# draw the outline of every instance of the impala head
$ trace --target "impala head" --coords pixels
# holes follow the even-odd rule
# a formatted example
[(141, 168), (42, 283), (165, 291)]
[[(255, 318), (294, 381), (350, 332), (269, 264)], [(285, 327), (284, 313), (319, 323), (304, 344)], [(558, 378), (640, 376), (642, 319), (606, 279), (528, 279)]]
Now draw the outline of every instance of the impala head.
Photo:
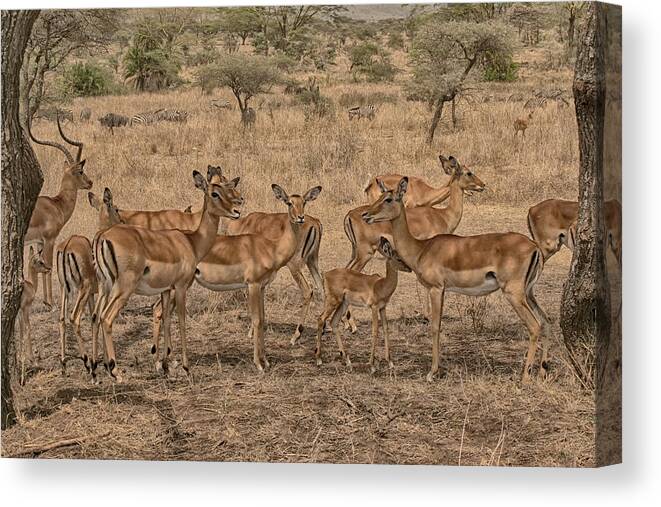
[(411, 272), (411, 268), (403, 261), (391, 244), (385, 237), (381, 237), (379, 242), (378, 249), (381, 254), (386, 258), (388, 262), (393, 262), (395, 266), (398, 271)]
[(446, 159), (441, 153), (439, 156), (439, 160), (445, 173), (451, 176), (451, 182), (457, 182), (462, 190), (469, 195), (474, 191), (481, 192), (485, 189), (485, 185), (483, 181), (472, 172), (471, 169), (460, 164), (453, 155)]
[(391, 221), (397, 218), (402, 213), (404, 206), (403, 199), (408, 187), (408, 177), (404, 176), (399, 182), (396, 189), (392, 190), (386, 188), (384, 184), (379, 180), (376, 181), (381, 189), (382, 193), (378, 200), (369, 206), (367, 210), (362, 215), (363, 220), (369, 224), (380, 222)]
[(272, 185), (272, 189), (277, 199), (283, 201), (288, 207), (288, 213), (290, 221), (295, 224), (303, 224), (305, 221), (305, 207), (306, 203), (315, 200), (321, 192), (322, 188), (321, 186), (317, 186), (310, 189), (302, 196), (296, 194), (288, 195), (285, 190), (275, 183)]
[(203, 175), (197, 171), (193, 171), (193, 177), (196, 187), (205, 193), (205, 203), (206, 209), (212, 216), (236, 219), (240, 218), (239, 201), (231, 197), (231, 191), (234, 191), (240, 180), (239, 176), (225, 183), (216, 184), (205, 179)]
[(88, 200), (91, 206), (99, 212), (98, 227), (102, 229), (118, 223), (123, 223), (123, 221), (120, 217), (118, 208), (114, 207), (112, 194), (109, 188), (104, 188), (103, 200), (99, 199), (93, 192), (88, 192)]
[(84, 168), (86, 160), (82, 158), (83, 143), (69, 138), (65, 135), (62, 129), (58, 112), (57, 121), (58, 130), (61, 137), (67, 144), (77, 147), (76, 157), (73, 157), (70, 151), (63, 145), (54, 141), (42, 141), (35, 138), (31, 131), (31, 120), (29, 117), (27, 124), (29, 136), (35, 143), (56, 148), (64, 154), (66, 159), (64, 166), (64, 175), (63, 182), (68, 188), (81, 189), (91, 189), (93, 184), (90, 178), (84, 172)]
[(36, 250), (30, 245), (29, 252), (29, 264), (28, 268), (38, 273), (47, 273), (51, 270), (46, 264), (43, 258), (42, 252), (41, 248)]
[[(207, 182), (219, 185), (228, 183), (227, 178), (223, 174), (221, 166), (216, 166), (208, 165), (207, 172)], [(244, 204), (244, 200), (240, 192), (235, 188), (237, 187), (231, 188), (228, 187), (226, 192), (229, 198), (233, 201), (240, 207)]]

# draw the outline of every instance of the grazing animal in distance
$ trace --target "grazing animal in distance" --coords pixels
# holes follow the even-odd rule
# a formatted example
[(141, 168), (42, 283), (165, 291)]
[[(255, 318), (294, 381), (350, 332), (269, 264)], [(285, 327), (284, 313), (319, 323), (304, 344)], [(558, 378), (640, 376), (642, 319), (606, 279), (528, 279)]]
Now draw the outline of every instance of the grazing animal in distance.
[(110, 129), (110, 133), (114, 135), (114, 128), (122, 127), (126, 126), (130, 124), (130, 120), (128, 116), (123, 115), (110, 112), (97, 119), (101, 125)]
[(90, 120), (91, 118), (92, 110), (88, 107), (84, 107), (86, 108), (81, 109), (79, 116), (80, 120), (86, 122)]
[(348, 116), (351, 121), (354, 117), (359, 120), (365, 118), (372, 120), (375, 118), (377, 108), (374, 104), (369, 104), (369, 105), (353, 107), (348, 110)]
[(241, 120), (242, 126), (250, 128), (254, 127), (256, 120), (256, 111), (251, 107), (249, 107), (242, 111)]
[(516, 137), (519, 131), (523, 132), (522, 133), (523, 137), (525, 137), (525, 132), (529, 125), (529, 123), (533, 116), (533, 110), (524, 118), (517, 118), (514, 122), (514, 136)]
[(378, 326), (380, 317), (383, 330), (385, 346), (385, 358), (391, 370), (394, 366), (390, 353), (389, 340), (386, 315), (386, 307), (398, 284), (398, 271), (412, 272), (411, 270), (392, 247), (389, 241), (382, 237), (379, 243), (378, 250), (386, 259), (386, 276), (381, 276), (376, 274), (370, 275), (358, 272), (345, 268), (339, 268), (326, 272), (324, 276), (325, 284), (325, 307), (318, 320), (317, 341), (315, 354), (317, 365), (321, 365), (321, 338), (326, 321), (332, 314), (331, 327), (335, 335), (341, 356), (345, 361), (347, 367), (351, 368), (351, 361), (345, 350), (341, 339), (339, 321), (351, 305), (370, 307), (372, 314), (372, 345), (369, 363), (372, 374), (376, 371), (374, 364), (375, 351), (378, 338)]
[(32, 245), (29, 250), (29, 258), (27, 268), (27, 275), (24, 279), (19, 311), (17, 315), (19, 334), (19, 348), (21, 360), (21, 384), (24, 384), (25, 374), (25, 365), (26, 359), (32, 360), (33, 356), (33, 352), (31, 336), (30, 313), (35, 296), (37, 287), (37, 279), (38, 273), (44, 274), (49, 272), (50, 268), (46, 265), (40, 251), (35, 252)]
[(229, 100), (225, 99), (214, 99), (210, 101), (210, 105), (212, 108), (219, 109), (223, 109), (232, 110), (233, 106)]
[(160, 109), (152, 112), (144, 112), (136, 114), (131, 117), (129, 122), (131, 126), (138, 125), (151, 125), (161, 120), (160, 119), (159, 115), (163, 109)]
[(42, 119), (55, 122), (58, 118), (63, 121), (66, 120), (73, 123), (73, 112), (69, 109), (65, 109), (57, 107), (51, 107), (49, 108), (40, 109), (34, 114), (35, 119)]
[(184, 110), (170, 109), (162, 109), (155, 112), (156, 121), (181, 122), (186, 122), (190, 116), (189, 112)]

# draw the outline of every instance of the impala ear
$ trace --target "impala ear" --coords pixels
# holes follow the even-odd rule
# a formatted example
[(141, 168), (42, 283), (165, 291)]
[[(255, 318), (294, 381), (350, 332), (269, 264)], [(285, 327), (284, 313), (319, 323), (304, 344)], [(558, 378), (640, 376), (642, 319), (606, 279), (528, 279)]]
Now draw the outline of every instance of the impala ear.
[(377, 178), (376, 181), (381, 193), (385, 193), (389, 191), (388, 190), (385, 185), (381, 180)]
[(273, 185), (272, 183), (272, 189), (277, 199), (287, 203), (289, 202), (289, 198), (287, 192), (278, 185), (274, 183)]
[(193, 176), (195, 184), (196, 187), (201, 190), (205, 192), (207, 191), (208, 185), (208, 184), (204, 177), (196, 170), (193, 171)]
[(184, 213), (192, 213), (192, 205), (187, 206), (184, 210)]
[(450, 156), (449, 158), (450, 166), (454, 172), (455, 173), (460, 175), (462, 171), (462, 167), (454, 156)]
[(109, 188), (107, 186), (104, 190), (103, 199), (104, 204), (108, 206), (112, 206), (113, 202), (113, 199), (112, 194)]
[(220, 166), (216, 166), (208, 165), (207, 176), (207, 182), (211, 182), (212, 177), (216, 175), (220, 178), (222, 179), (222, 169)]
[(304, 197), (304, 201), (307, 202), (315, 200), (319, 195), (322, 189), (322, 187), (321, 186), (317, 186), (310, 189), (305, 193)]
[(408, 177), (404, 176), (400, 181), (397, 187), (396, 193), (395, 196), (396, 199), (401, 201), (403, 198), (405, 193), (406, 193), (408, 186)]
[(451, 155), (448, 159), (441, 154), (439, 154), (439, 160), (444, 171), (448, 175), (452, 175), (455, 169), (456, 159)]
[(232, 189), (236, 188), (240, 181), (240, 177), (235, 177), (235, 178), (227, 182), (220, 183), (223, 187), (228, 189)]
[(101, 202), (97, 196), (92, 192), (88, 192), (88, 200), (91, 206), (97, 210), (99, 210), (100, 206), (101, 206)]

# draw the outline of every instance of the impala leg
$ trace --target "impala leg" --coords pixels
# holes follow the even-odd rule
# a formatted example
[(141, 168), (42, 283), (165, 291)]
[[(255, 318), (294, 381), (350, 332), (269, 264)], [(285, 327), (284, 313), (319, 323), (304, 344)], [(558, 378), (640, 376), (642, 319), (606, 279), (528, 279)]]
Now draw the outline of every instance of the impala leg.
[(60, 359), (63, 376), (66, 370), (66, 361), (65, 357), (66, 343), (66, 318), (68, 295), (65, 287), (61, 287), (61, 292), (60, 302), (59, 323), (60, 351)]
[[(96, 384), (96, 368), (98, 364), (97, 358), (98, 356), (97, 349), (100, 324), (100, 317), (102, 312), (105, 307), (107, 300), (107, 288), (103, 285), (99, 287), (99, 294), (92, 312), (92, 355), (90, 363), (92, 380)], [(104, 350), (104, 361), (107, 365), (107, 360), (108, 354), (104, 344), (103, 346)]]
[(348, 307), (348, 303), (345, 299), (341, 304), (334, 314), (332, 318), (331, 323), (332, 330), (335, 336), (341, 359), (344, 359), (346, 366), (351, 370), (352, 367), (350, 359), (346, 352), (342, 341), (340, 328), (339, 324), (341, 317), (345, 314)]
[(250, 283), (248, 287), (248, 295), (252, 327), (253, 343), (254, 347), (253, 354), (253, 361), (255, 365), (260, 373), (264, 371), (264, 367), (261, 362), (262, 354), (261, 348), (263, 329), (263, 324), (261, 320), (262, 313), (260, 305), (261, 291), (261, 287), (259, 283)]
[(187, 375), (190, 375), (188, 355), (187, 354), (186, 318), (186, 288), (175, 288), (175, 303), (178, 320), (178, 327), (182, 350), (182, 366)]
[(160, 346), (160, 335), (162, 323), (163, 312), (162, 305), (160, 297), (152, 306), (152, 337), (153, 343), (150, 352), (155, 358), (159, 358)]
[(434, 375), (438, 372), (439, 366), (440, 332), (443, 309), (445, 287), (444, 286), (440, 288), (436, 287), (432, 287), (429, 291), (431, 302), (431, 325), (432, 347), (432, 362), (431, 369), (427, 376), (427, 381), (432, 382)]
[(331, 298), (329, 295), (326, 295), (326, 300), (324, 310), (318, 319), (316, 345), (315, 353), (316, 363), (319, 367), (322, 363), (321, 353), (322, 345), (322, 336), (326, 321), (338, 307), (340, 303)]
[(169, 365), (168, 364), (169, 357), (172, 351), (171, 340), (171, 315), (168, 310), (170, 305), (170, 301), (171, 295), (169, 289), (161, 293), (161, 316), (164, 338), (164, 349), (159, 357), (157, 355), (157, 361), (155, 366), (158, 373), (167, 374)]
[(117, 316), (128, 300), (137, 285), (137, 279), (127, 279), (123, 280), (120, 278), (115, 283), (112, 288), (108, 297), (108, 302), (101, 315), (100, 321), (104, 335), (105, 348), (107, 353), (107, 365), (109, 374), (118, 382), (122, 381), (121, 375), (117, 366), (112, 333), (112, 326)]
[(318, 294), (318, 297), (321, 298), (321, 294), (323, 294), (324, 289), (324, 285), (323, 278), (320, 273), (318, 265), (318, 252), (316, 251), (309, 255), (306, 264), (314, 283), (315, 288)]
[(378, 339), (379, 319), (379, 310), (375, 307), (371, 307), (372, 317), (372, 339), (370, 357), (369, 361), (370, 367), (370, 371), (373, 375), (376, 371), (375, 362), (375, 356), (377, 343)]
[(84, 308), (90, 297), (90, 287), (84, 287), (79, 290), (75, 304), (72, 313), (72, 322), (77, 340), (80, 357), (83, 362), (86, 369), (89, 373), (90, 369), (88, 363), (88, 356), (86, 353), (80, 329), (80, 324)]
[(265, 337), (266, 328), (265, 309), (265, 292), (266, 286), (262, 284), (260, 292), (260, 319), (262, 323), (262, 328), (260, 340), (260, 346), (262, 363), (267, 369), (271, 366), (267, 358), (265, 350)]
[(529, 333), (530, 337), (528, 351), (526, 357), (522, 379), (524, 383), (529, 381), (532, 366), (536, 353), (538, 340), (542, 327), (535, 314), (529, 304), (524, 289), (514, 289), (503, 287), (503, 293), (512, 306), (519, 317), (524, 323)]
[[(50, 311), (53, 303), (52, 298), (52, 271), (50, 268), (47, 272), (42, 274), (43, 280), (43, 291), (44, 303)], [(54, 240), (46, 240), (43, 244), (42, 257), (46, 265), (51, 268), (53, 264)]]
[[(367, 263), (372, 259), (374, 252), (370, 247), (369, 249), (361, 248), (356, 248), (356, 257), (349, 262), (346, 267), (357, 272), (362, 272)], [(351, 329), (352, 334), (357, 331), (357, 325), (351, 313), (348, 310), (344, 316), (345, 329)]]
[(541, 326), (542, 352), (542, 356), (540, 362), (540, 367), (538, 373), (539, 377), (544, 378), (547, 376), (549, 367), (548, 355), (550, 327), (548, 317), (539, 305), (531, 289), (528, 294), (528, 302), (536, 317)]
[(300, 265), (295, 268), (290, 265), (289, 266), (291, 273), (298, 286), (303, 298), (303, 305), (301, 315), (294, 334), (291, 340), (291, 345), (295, 345), (301, 335), (303, 329), (303, 325), (307, 319), (307, 317), (312, 299), (313, 293), (312, 289), (300, 270)]
[(393, 369), (394, 365), (391, 357), (389, 339), (388, 324), (386, 316), (386, 307), (380, 309), (380, 316), (383, 334), (384, 335), (385, 355), (385, 360), (387, 361), (389, 369)]

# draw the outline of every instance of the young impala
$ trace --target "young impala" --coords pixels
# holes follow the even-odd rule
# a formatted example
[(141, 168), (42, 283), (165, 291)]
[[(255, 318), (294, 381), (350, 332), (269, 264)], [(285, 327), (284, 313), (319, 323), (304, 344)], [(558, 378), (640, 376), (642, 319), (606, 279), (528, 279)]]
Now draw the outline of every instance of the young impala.
[(394, 246), (401, 258), (415, 273), (418, 279), (429, 291), (432, 304), (431, 332), (432, 336), (432, 366), (426, 380), (431, 381), (439, 368), (440, 331), (445, 290), (472, 296), (482, 296), (500, 290), (529, 330), (530, 341), (523, 371), (523, 381), (528, 381), (536, 352), (538, 339), (542, 336), (542, 354), (539, 372), (540, 376), (546, 375), (548, 367), (548, 320), (536, 301), (533, 292), (534, 285), (541, 273), (543, 265), (543, 256), (536, 243), (521, 234), (513, 233), (495, 233), (464, 237), (447, 234), (438, 235), (426, 240), (418, 240), (411, 234), (407, 220), (408, 211), (402, 202), (407, 190), (408, 179), (403, 177), (395, 190), (384, 192), (379, 199), (364, 212), (363, 219), (369, 223), (388, 221), (392, 223)]
[[(73, 235), (66, 240), (61, 242), (56, 248), (57, 271), (60, 287), (61, 299), (59, 321), (60, 349), (60, 358), (63, 374), (66, 369), (66, 331), (67, 309), (73, 304), (69, 320), (73, 323), (74, 331), (77, 339), (79, 354), (87, 371), (91, 373), (91, 366), (83, 341), (80, 329), (80, 325), (83, 312), (86, 306), (92, 319), (93, 337), (98, 334), (94, 329), (98, 324), (97, 320), (93, 318), (95, 302), (95, 297), (98, 291), (98, 286), (91, 241), (87, 237), (79, 235)], [(112, 195), (109, 189), (105, 188), (102, 203), (92, 191), (88, 193), (89, 204), (99, 212), (98, 224), (100, 232), (121, 221), (112, 202)], [(75, 293), (76, 299), (72, 301)]]
[(19, 311), (17, 316), (19, 333), (19, 346), (18, 348), (21, 361), (21, 376), (20, 383), (24, 384), (26, 367), (25, 366), (26, 360), (33, 360), (33, 350), (31, 336), (30, 313), (37, 287), (37, 275), (40, 273), (46, 273), (49, 269), (45, 263), (40, 252), (36, 252), (32, 246), (29, 249), (29, 255), (27, 267), (27, 274), (24, 279)]
[(58, 130), (63, 140), (69, 144), (77, 147), (76, 158), (72, 157), (71, 153), (62, 145), (53, 141), (42, 141), (35, 138), (31, 131), (30, 122), (28, 122), (28, 132), (33, 142), (42, 145), (54, 147), (61, 151), (66, 157), (66, 162), (63, 169), (59, 193), (54, 196), (39, 196), (30, 220), (29, 227), (24, 240), (26, 246), (33, 244), (40, 243), (43, 254), (43, 259), (49, 270), (42, 274), (43, 288), (43, 301), (48, 308), (52, 308), (52, 280), (51, 273), (55, 243), (60, 232), (72, 216), (77, 200), (77, 191), (92, 188), (92, 182), (84, 172), (85, 160), (81, 159), (83, 147), (83, 143), (69, 139), (62, 130), (58, 116), (57, 120)]
[(350, 369), (351, 361), (344, 348), (339, 327), (339, 321), (350, 305), (369, 307), (372, 313), (372, 343), (369, 363), (372, 374), (376, 371), (374, 363), (375, 353), (378, 337), (378, 326), (380, 317), (383, 330), (385, 349), (385, 357), (390, 369), (394, 368), (390, 353), (386, 307), (397, 286), (398, 280), (398, 271), (412, 271), (398, 255), (387, 239), (381, 238), (378, 249), (381, 254), (386, 258), (386, 276), (364, 274), (345, 268), (338, 268), (325, 273), (325, 308), (318, 321), (316, 353), (315, 353), (317, 365), (321, 365), (321, 339), (326, 321), (332, 315), (331, 326), (336, 338), (340, 354)]
[[(174, 288), (182, 350), (182, 365), (185, 372), (189, 372), (185, 326), (186, 308), (186, 292), (194, 280), (197, 265), (213, 246), (221, 217), (239, 218), (240, 213), (227, 193), (238, 184), (238, 178), (225, 184), (215, 184), (208, 181), (197, 171), (193, 171), (194, 185), (205, 194), (200, 220), (194, 231), (175, 229), (153, 231), (142, 227), (123, 224), (117, 224), (96, 236), (93, 245), (100, 284), (100, 294), (95, 307), (104, 336), (109, 371), (112, 377), (121, 380), (117, 366), (112, 335), (113, 322), (132, 294), (147, 295), (160, 295), (162, 307), (169, 308), (170, 290)], [(172, 350), (170, 336), (170, 312), (166, 311), (163, 315), (165, 342), (165, 349), (155, 365), (158, 370), (168, 371), (168, 360)], [(96, 366), (96, 356), (93, 350), (92, 371)], [(158, 343), (154, 354), (159, 358)], [(93, 335), (93, 345), (97, 341)]]
[(202, 286), (213, 291), (224, 291), (248, 288), (248, 294), (252, 336), (254, 344), (254, 363), (260, 372), (269, 366), (264, 347), (264, 289), (275, 277), (278, 270), (288, 263), (298, 247), (305, 222), (305, 207), (307, 203), (316, 199), (322, 190), (319, 186), (309, 189), (303, 196), (296, 194), (289, 195), (279, 186), (273, 183), (272, 188), (276, 198), (286, 204), (288, 208), (286, 227), (277, 242), (258, 234), (244, 234), (233, 236), (217, 236), (211, 248), (198, 265), (194, 279)]

